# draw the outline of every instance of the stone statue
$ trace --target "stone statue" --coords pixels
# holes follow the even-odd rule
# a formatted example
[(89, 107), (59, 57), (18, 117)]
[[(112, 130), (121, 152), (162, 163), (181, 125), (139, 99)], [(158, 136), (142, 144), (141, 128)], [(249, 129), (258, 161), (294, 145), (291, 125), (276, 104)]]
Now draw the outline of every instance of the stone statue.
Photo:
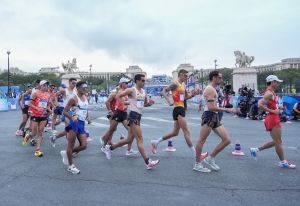
[(249, 56), (244, 53), (246, 52), (241, 53), (240, 51), (234, 51), (234, 54), (236, 58), (236, 61), (235, 66), (241, 68), (243, 68), (250, 67), (252, 62), (253, 62), (255, 58), (253, 57), (255, 56)]
[(79, 72), (79, 68), (77, 66), (77, 62), (76, 58), (73, 58), (71, 63), (68, 59), (68, 62), (66, 64), (62, 63), (62, 67), (63, 67), (65, 73), (72, 73)]

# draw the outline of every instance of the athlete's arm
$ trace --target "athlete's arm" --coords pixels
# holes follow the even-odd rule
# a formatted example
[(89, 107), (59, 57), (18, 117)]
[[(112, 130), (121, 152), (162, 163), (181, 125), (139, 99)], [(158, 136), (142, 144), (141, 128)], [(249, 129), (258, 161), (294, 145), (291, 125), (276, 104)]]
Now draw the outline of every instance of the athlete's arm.
[(175, 103), (171, 102), (171, 101), (168, 95), (171, 90), (173, 92), (176, 88), (177, 90), (178, 85), (175, 83), (173, 83), (171, 84), (167, 87), (164, 88), (162, 92), (162, 94), (170, 106), (171, 106)]
[(144, 107), (147, 107), (151, 106), (155, 103), (152, 99), (148, 99), (147, 96), (147, 94), (144, 101)]
[(74, 117), (73, 115), (73, 117), (69, 115), (68, 111), (72, 108), (71, 107), (75, 106), (77, 102), (76, 103), (77, 99), (76, 101), (74, 97), (70, 99), (67, 103), (67, 104), (64, 109), (64, 113), (65, 117), (69, 118), (69, 119), (74, 121), (72, 122), (76, 122), (77, 121), (77, 117)]
[(280, 110), (276, 109), (278, 110), (274, 110), (270, 109), (264, 105), (267, 105), (272, 98), (273, 95), (271, 95), (273, 94), (267, 91), (264, 95), (262, 99), (260, 101), (259, 99), (258, 105), (259, 109), (272, 113), (276, 114), (280, 114)]
[(185, 91), (185, 100), (186, 100), (190, 99), (199, 94), (200, 94), (200, 91), (198, 90), (193, 90), (190, 95), (187, 91), (186, 89)]
[(23, 100), (25, 95), (24, 94), (26, 93), (24, 93), (19, 97), (18, 102), (18, 103), (21, 109), (23, 109), (24, 108), (22, 103), (21, 103)]
[(132, 96), (133, 92), (133, 88), (127, 88), (125, 91), (121, 92), (116, 95), (116, 98), (122, 106), (125, 106), (125, 103), (122, 97), (129, 96), (131, 96), (132, 98), (133, 94)]
[(110, 108), (111, 105), (110, 104), (115, 98), (116, 97), (116, 93), (114, 93), (110, 94), (110, 95), (105, 103), (106, 105), (106, 107), (108, 111), (112, 111), (112, 108)]
[(218, 112), (229, 112), (234, 113), (237, 111), (233, 108), (221, 108), (216, 106), (215, 101), (216, 101), (215, 98), (215, 92), (216, 92), (214, 88), (207, 88), (204, 94), (203, 94), (209, 111)]

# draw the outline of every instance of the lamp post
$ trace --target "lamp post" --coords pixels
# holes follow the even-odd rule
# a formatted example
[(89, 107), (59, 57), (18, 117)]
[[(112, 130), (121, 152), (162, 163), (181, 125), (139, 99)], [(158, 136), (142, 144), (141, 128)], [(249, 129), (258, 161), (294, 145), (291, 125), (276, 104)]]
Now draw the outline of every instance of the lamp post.
[(92, 89), (92, 65), (91, 64), (89, 65), (90, 69), (89, 68), (90, 72), (89, 77), (91, 89), (90, 87), (91, 91)]
[(215, 66), (215, 71), (217, 68), (217, 63), (216, 65), (217, 61), (216, 59), (214, 60)]
[(9, 71), (10, 67), (10, 61), (9, 56), (11, 52), (9, 51), (7, 51), (8, 59), (8, 67), (7, 82), (7, 93), (9, 98), (10, 94), (10, 69)]

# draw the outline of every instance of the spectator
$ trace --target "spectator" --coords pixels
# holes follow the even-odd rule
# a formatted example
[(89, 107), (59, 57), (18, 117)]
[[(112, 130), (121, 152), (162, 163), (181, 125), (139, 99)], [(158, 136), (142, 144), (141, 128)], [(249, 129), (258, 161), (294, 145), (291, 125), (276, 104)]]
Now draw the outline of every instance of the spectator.
[(299, 117), (300, 119), (300, 101), (296, 103), (293, 108), (292, 112), (293, 120), (298, 120)]

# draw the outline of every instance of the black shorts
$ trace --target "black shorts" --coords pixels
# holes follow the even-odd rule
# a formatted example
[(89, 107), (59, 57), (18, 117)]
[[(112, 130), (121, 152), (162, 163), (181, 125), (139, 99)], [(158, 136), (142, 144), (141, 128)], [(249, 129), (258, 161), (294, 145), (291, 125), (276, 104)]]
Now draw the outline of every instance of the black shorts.
[(127, 119), (127, 112), (122, 111), (117, 109), (113, 114), (112, 117), (112, 119), (120, 123)]
[(173, 120), (178, 120), (178, 116), (181, 115), (179, 116), (185, 117), (185, 108), (183, 107), (175, 107), (173, 110)]
[(142, 115), (136, 112), (132, 111), (129, 113), (128, 120), (128, 126), (129, 126), (134, 123), (134, 124), (139, 125), (140, 125), (141, 117)]
[(47, 117), (37, 117), (31, 116), (30, 120), (35, 122), (39, 123), (43, 121), (46, 121), (47, 119)]
[(64, 107), (56, 107), (54, 110), (54, 114), (58, 115), (62, 115), (63, 113)]
[(29, 107), (24, 107), (22, 110), (22, 114), (24, 114), (28, 115), (28, 111)]
[(210, 111), (205, 111), (204, 113), (203, 111), (202, 117), (202, 121), (201, 125), (202, 127), (205, 123), (206, 124), (213, 129), (214, 129), (222, 125), (220, 122), (219, 116), (218, 113)]

